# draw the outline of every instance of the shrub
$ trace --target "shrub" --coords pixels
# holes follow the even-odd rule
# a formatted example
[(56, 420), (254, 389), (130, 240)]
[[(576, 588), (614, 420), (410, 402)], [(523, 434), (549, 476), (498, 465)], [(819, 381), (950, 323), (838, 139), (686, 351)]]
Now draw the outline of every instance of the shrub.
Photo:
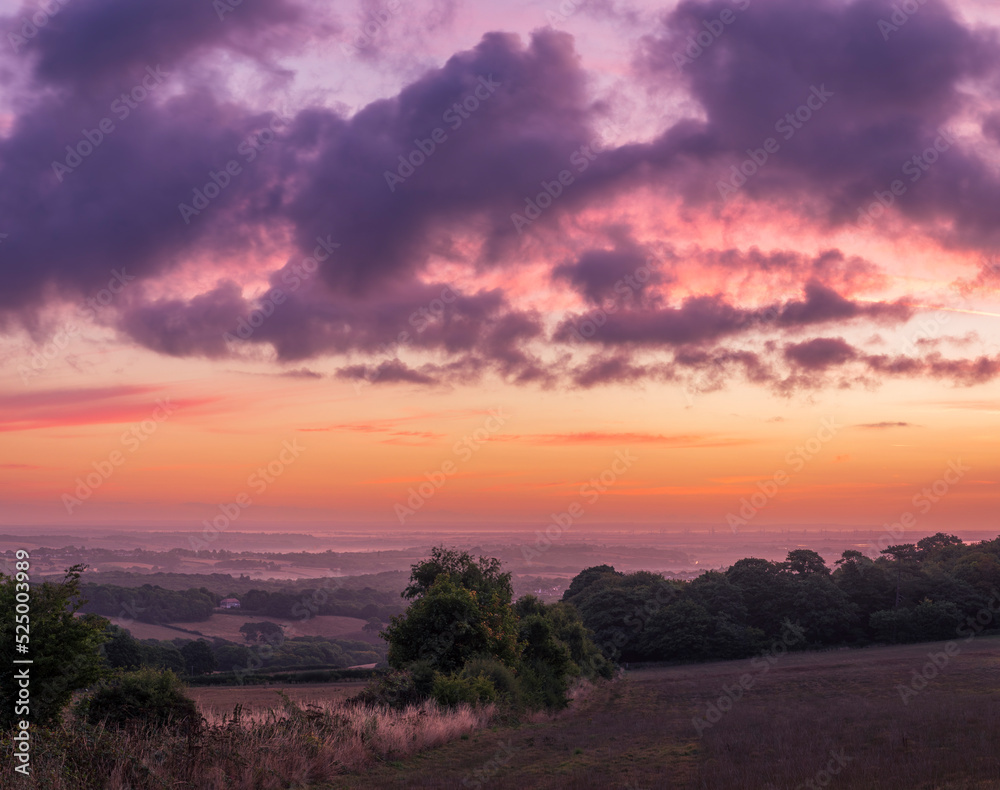
[(108, 637), (107, 621), (95, 615), (74, 616), (81, 607), (79, 580), (85, 566), (77, 565), (68, 569), (62, 581), (57, 583), (32, 584), (26, 591), (25, 573), (21, 571), (21, 578), (0, 574), (0, 710), (0, 730), (9, 730), (22, 715), (15, 715), (18, 686), (14, 676), (23, 668), (12, 663), (15, 658), (24, 656), (15, 652), (15, 644), (27, 644), (28, 636), (19, 632), (15, 641), (16, 616), (25, 617), (25, 611), (30, 611), (30, 657), (34, 662), (30, 671), (31, 695), (31, 722), (33, 726), (51, 726), (59, 721), (62, 710), (76, 690), (87, 687), (101, 676), (105, 666), (98, 650)]
[(481, 675), (473, 677), (464, 677), (457, 673), (449, 675), (443, 675), (439, 673), (435, 677), (432, 692), (433, 697), (441, 706), (454, 707), (464, 703), (471, 705), (494, 702), (497, 698), (497, 691), (489, 679)]
[(108, 680), (102, 681), (93, 692), (78, 703), (76, 713), (91, 724), (100, 724), (115, 729), (135, 729), (147, 727), (159, 728), (183, 724), (197, 724), (201, 719), (195, 702), (184, 694), (184, 686), (173, 672), (145, 668), (137, 671), (120, 673)]
[(521, 693), (515, 676), (510, 668), (498, 661), (489, 657), (479, 657), (471, 660), (466, 664), (461, 673), (461, 677), (468, 679), (482, 677), (488, 680), (495, 690), (498, 699), (515, 704), (520, 702)]
[(529, 706), (535, 708), (545, 708), (551, 710), (558, 710), (566, 707), (569, 701), (567, 697), (568, 683), (566, 676), (544, 662), (539, 661), (524, 667), (518, 677), (518, 683), (522, 698), (526, 700)]
[(408, 706), (417, 704), (427, 698), (427, 693), (422, 693), (417, 687), (413, 674), (408, 671), (391, 671), (370, 683), (360, 692), (349, 701), (354, 704), (377, 707), (387, 707), (400, 710)]

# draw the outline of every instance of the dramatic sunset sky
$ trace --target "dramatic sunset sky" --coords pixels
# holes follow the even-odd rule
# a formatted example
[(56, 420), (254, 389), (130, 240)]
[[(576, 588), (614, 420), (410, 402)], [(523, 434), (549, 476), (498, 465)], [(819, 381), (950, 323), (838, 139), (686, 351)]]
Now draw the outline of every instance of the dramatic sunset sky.
[(992, 0), (687, 0), (683, 2), (418, 0), (334, 4), (304, 0), (49, 0), (40, 4), (0, 1), (0, 525), (191, 527), (230, 509), (244, 529), (356, 526), (427, 531), (441, 525), (537, 525), (578, 502), (581, 524), (725, 524), (743, 509), (746, 525), (883, 525), (912, 512), (920, 529), (996, 529), (1000, 481), (1000, 13)]

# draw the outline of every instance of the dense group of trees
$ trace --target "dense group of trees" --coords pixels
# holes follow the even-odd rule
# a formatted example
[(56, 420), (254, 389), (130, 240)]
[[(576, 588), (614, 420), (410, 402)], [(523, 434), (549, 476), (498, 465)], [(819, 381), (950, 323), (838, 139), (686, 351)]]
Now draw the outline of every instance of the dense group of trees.
[[(333, 589), (313, 588), (276, 590), (252, 589), (239, 596), (241, 604), (239, 612), (283, 619), (306, 619), (318, 615), (350, 616), (363, 619), (378, 618), (384, 622), (402, 610), (396, 594), (367, 587), (362, 589), (340, 587)], [(125, 617), (153, 624), (206, 621), (224, 596), (205, 587), (174, 591), (148, 583), (136, 588), (102, 584), (82, 585), (81, 592), (86, 601), (81, 611), (112, 617)]]
[(796, 648), (950, 639), (1000, 628), (1000, 539), (968, 545), (956, 537), (939, 533), (915, 543), (889, 546), (874, 560), (855, 550), (846, 550), (831, 571), (819, 553), (804, 549), (791, 550), (783, 563), (754, 558), (741, 559), (725, 571), (708, 571), (690, 582), (670, 581), (648, 571), (624, 574), (607, 565), (588, 568), (576, 576), (562, 599), (576, 607), (604, 653), (615, 660), (687, 661), (749, 657), (779, 637), (788, 622), (802, 629)]
[(82, 586), (81, 593), (86, 600), (81, 610), (109, 617), (125, 617), (143, 622), (156, 624), (176, 622), (195, 622), (207, 620), (216, 608), (221, 597), (204, 587), (182, 591), (171, 590), (148, 584), (133, 588), (99, 584), (87, 584)]
[(413, 601), (404, 615), (394, 617), (382, 636), (389, 642), (388, 662), (396, 671), (361, 696), (369, 701), (403, 705), (431, 696), (443, 704), (500, 700), (515, 706), (558, 707), (565, 705), (568, 686), (573, 677), (611, 676), (611, 667), (591, 641), (575, 609), (563, 603), (547, 606), (530, 595), (512, 602), (511, 574), (503, 571), (499, 559), (481, 557), (475, 560), (467, 553), (435, 547), (429, 559), (415, 565), (403, 596)]
[(286, 638), (280, 632), (248, 644), (238, 644), (219, 638), (212, 639), (138, 640), (116, 626), (110, 626), (102, 652), (109, 667), (114, 669), (133, 670), (141, 667), (171, 671), (181, 676), (195, 676), (214, 671), (246, 673), (259, 670), (274, 671), (308, 668), (341, 668), (384, 661), (386, 652), (384, 646), (355, 641), (313, 636)]
[(402, 610), (397, 596), (392, 593), (367, 587), (361, 589), (338, 587), (333, 589), (313, 588), (273, 591), (261, 589), (251, 589), (240, 596), (241, 612), (283, 619), (305, 619), (317, 615), (345, 616), (366, 619), (375, 617), (385, 621)]

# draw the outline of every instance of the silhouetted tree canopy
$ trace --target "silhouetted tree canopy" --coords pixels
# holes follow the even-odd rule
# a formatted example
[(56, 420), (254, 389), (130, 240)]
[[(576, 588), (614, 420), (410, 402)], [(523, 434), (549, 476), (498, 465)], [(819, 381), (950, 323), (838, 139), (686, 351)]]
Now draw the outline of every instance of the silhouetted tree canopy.
[(573, 579), (563, 598), (579, 610), (584, 625), (595, 633), (595, 641), (608, 658), (620, 660), (689, 661), (749, 656), (767, 648), (791, 623), (802, 629), (792, 648), (952, 639), (1000, 629), (1000, 539), (967, 545), (955, 536), (939, 533), (912, 544), (889, 545), (872, 559), (856, 549), (845, 550), (832, 571), (818, 552), (806, 549), (791, 550), (783, 563), (757, 558), (740, 559), (724, 572), (709, 571), (689, 582), (668, 581), (648, 572), (623, 574), (606, 565), (584, 569)]

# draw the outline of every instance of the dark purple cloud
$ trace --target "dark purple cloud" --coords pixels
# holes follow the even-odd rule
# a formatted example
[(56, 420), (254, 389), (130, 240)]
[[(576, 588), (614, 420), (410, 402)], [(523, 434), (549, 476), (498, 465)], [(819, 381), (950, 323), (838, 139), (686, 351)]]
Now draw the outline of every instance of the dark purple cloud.
[[(686, 195), (702, 203), (719, 201), (717, 182), (771, 136), (781, 147), (741, 189), (751, 199), (792, 205), (803, 199), (831, 225), (856, 222), (859, 208), (875, 201), (874, 192), (888, 190), (892, 180), (902, 179), (907, 190), (894, 204), (915, 222), (947, 216), (956, 223), (947, 236), (953, 243), (978, 244), (997, 238), (999, 180), (985, 169), (974, 151), (952, 144), (929, 169), (916, 165), (903, 174), (904, 164), (933, 144), (957, 113), (971, 107), (962, 83), (973, 78), (996, 78), (999, 55), (994, 32), (965, 27), (943, 1), (929, 0), (887, 41), (877, 23), (892, 16), (897, 7), (888, 0), (798, 2), (794, 0), (755, 0), (700, 54), (679, 68), (674, 56), (687, 50), (689, 37), (703, 31), (704, 20), (715, 20), (734, 4), (720, 0), (688, 0), (664, 16), (662, 30), (647, 37), (639, 65), (655, 84), (667, 75), (683, 80), (707, 115), (703, 123), (690, 125), (683, 149), (703, 165), (693, 170)], [(815, 87), (834, 94), (809, 120), (781, 121), (804, 105)]]
[(573, 371), (571, 381), (579, 387), (588, 388), (599, 385), (620, 384), (631, 384), (653, 378), (669, 378), (668, 369), (662, 366), (657, 368), (635, 364), (623, 355), (596, 355)]
[(375, 366), (361, 365), (346, 366), (337, 372), (338, 377), (363, 382), (370, 384), (379, 383), (387, 384), (394, 383), (409, 383), (426, 385), (437, 383), (435, 378), (407, 366), (398, 360), (394, 359), (385, 361)]
[(453, 56), (442, 68), (428, 73), (391, 99), (371, 103), (347, 121), (322, 110), (299, 114), (291, 140), (300, 157), (291, 163), (294, 186), (283, 206), (284, 215), (294, 225), (302, 250), (311, 249), (317, 236), (333, 233), (342, 244), (336, 263), (323, 266), (323, 278), (335, 289), (357, 295), (420, 271), (432, 252), (447, 253), (450, 233), (482, 234), (496, 246), (518, 236), (509, 215), (524, 210), (524, 197), (539, 193), (541, 180), (554, 178), (578, 148), (592, 139), (593, 112), (587, 97), (585, 79), (568, 35), (540, 30), (526, 47), (514, 36), (490, 32), (475, 49)]
[(778, 324), (784, 326), (799, 326), (838, 321), (845, 321), (861, 317), (876, 321), (891, 323), (903, 323), (912, 316), (912, 309), (904, 302), (872, 302), (864, 303), (850, 300), (818, 282), (810, 281), (805, 286), (805, 300), (789, 302), (782, 307), (777, 319)]
[[(795, 344), (786, 345), (783, 355), (793, 366), (808, 374), (829, 372), (839, 368), (848, 368), (853, 364), (858, 363), (862, 375), (877, 375), (881, 378), (890, 377), (911, 378), (921, 376), (949, 382), (957, 386), (971, 386), (992, 381), (1000, 374), (1000, 355), (993, 357), (983, 355), (973, 359), (948, 359), (935, 352), (920, 358), (901, 356), (892, 357), (883, 354), (869, 355), (864, 354), (842, 338), (821, 337)], [(817, 386), (825, 381), (813, 378), (812, 385)]]
[(120, 327), (138, 342), (158, 352), (174, 356), (194, 356), (221, 357), (229, 352), (224, 335), (238, 331), (238, 320), (248, 314), (239, 286), (231, 282), (224, 282), (211, 291), (186, 300), (174, 299), (160, 299), (143, 303), (137, 309), (123, 311)]
[[(226, 49), (257, 58), (283, 41), (283, 47), (289, 44), (288, 37), (294, 33), (301, 39), (307, 28), (295, 25), (305, 17), (303, 9), (289, 0), (276, 0), (266, 3), (246, 2), (231, 6), (233, 10), (220, 15), (213, 3), (200, 0), (145, 0), (141, 4), (124, 0), (65, 0), (47, 6), (61, 8), (37, 33), (22, 44), (15, 39), (10, 43), (33, 58), (35, 72), (42, 83), (67, 85), (78, 91), (92, 91), (99, 86), (117, 85), (125, 75), (141, 73), (147, 66), (160, 66), (170, 71), (192, 55), (219, 49)], [(21, 35), (22, 20), (29, 19), (39, 8), (26, 2), (21, 12), (4, 21), (3, 28), (15, 35)]]
[(599, 304), (607, 300), (617, 304), (632, 302), (639, 303), (648, 289), (672, 279), (669, 275), (665, 276), (661, 266), (649, 251), (629, 240), (623, 240), (611, 249), (593, 249), (585, 251), (573, 261), (559, 265), (552, 271), (555, 278), (568, 281), (591, 303)]
[(564, 342), (591, 342), (609, 345), (622, 344), (676, 346), (711, 343), (725, 337), (741, 334), (757, 328), (772, 328), (791, 329), (826, 323), (839, 323), (860, 318), (889, 323), (904, 323), (913, 313), (905, 302), (872, 302), (852, 301), (813, 280), (805, 285), (804, 299), (774, 304), (756, 309), (741, 308), (730, 304), (723, 295), (688, 297), (677, 307), (614, 310), (598, 309), (582, 315), (571, 315), (556, 328), (554, 339)]
[[(237, 104), (198, 66), (219, 53), (263, 60), (336, 30), (314, 7), (283, 0), (268, 4), (243, 3), (222, 21), (204, 0), (74, 0), (4, 65), (24, 72), (10, 127), (0, 141), (0, 211), (4, 224), (0, 318), (30, 323), (53, 294), (80, 300), (106, 285), (116, 270), (136, 278), (100, 319), (146, 347), (168, 355), (222, 357), (241, 352), (225, 335), (273, 348), (282, 363), (336, 354), (349, 359), (339, 374), (371, 381), (433, 383), (494, 374), (517, 383), (574, 382), (580, 386), (694, 376), (707, 388), (737, 376), (756, 382), (815, 381), (853, 366), (869, 377), (925, 375), (960, 382), (983, 382), (995, 376), (995, 360), (866, 355), (838, 337), (794, 341), (807, 332), (836, 332), (845, 324), (901, 325), (914, 314), (910, 301), (862, 298), (886, 283), (877, 266), (841, 252), (706, 250), (650, 258), (636, 231), (617, 218), (601, 231), (607, 243), (566, 244), (575, 215), (638, 189), (683, 200), (694, 213), (715, 214), (722, 203), (716, 182), (770, 136), (780, 139), (780, 150), (740, 189), (749, 201), (789, 213), (801, 227), (846, 225), (955, 119), (979, 117), (966, 85), (998, 77), (995, 31), (965, 27), (943, 2), (927, 0), (899, 31), (886, 39), (876, 23), (894, 13), (890, 0), (753, 0), (710, 46), (679, 68), (675, 56), (702, 25), (735, 5), (721, 0), (686, 0), (663, 17), (661, 28), (646, 38), (635, 64), (651, 89), (649, 112), (659, 115), (657, 87), (686, 88), (700, 111), (663, 127), (649, 142), (593, 144), (606, 117), (567, 34), (544, 28), (526, 41), (497, 31), (350, 117), (318, 105), (278, 119), (272, 108)], [(1000, 232), (1000, 181), (972, 147), (951, 141), (893, 202), (894, 208), (956, 247), (988, 249)], [(504, 289), (457, 292), (428, 273), (431, 262), (446, 261), (486, 271), (550, 259), (553, 282), (570, 286), (597, 309), (547, 325), (545, 316), (520, 307)], [(749, 309), (735, 293), (702, 293), (669, 300), (696, 265), (732, 271), (732, 281), (752, 292), (803, 293)], [(165, 281), (199, 262), (227, 262), (232, 274), (193, 297), (155, 297), (150, 280)], [(235, 284), (237, 270), (258, 254), (281, 256), (267, 295), (252, 297)], [(810, 98), (823, 104), (785, 140), (775, 124)], [(394, 356), (405, 347), (431, 360), (409, 367)], [(557, 194), (535, 219), (525, 202)], [(968, 291), (988, 288), (993, 272), (985, 267)], [(996, 114), (982, 118), (984, 134), (996, 136)], [(573, 348), (597, 353), (569, 362)], [(6, 19), (7, 29), (18, 27), (23, 14)], [(96, 133), (105, 117), (114, 128)]]
[(809, 371), (816, 370), (823, 370), (834, 365), (840, 365), (855, 358), (858, 354), (851, 345), (841, 338), (816, 338), (800, 343), (788, 345), (785, 350), (785, 357), (794, 364)]

